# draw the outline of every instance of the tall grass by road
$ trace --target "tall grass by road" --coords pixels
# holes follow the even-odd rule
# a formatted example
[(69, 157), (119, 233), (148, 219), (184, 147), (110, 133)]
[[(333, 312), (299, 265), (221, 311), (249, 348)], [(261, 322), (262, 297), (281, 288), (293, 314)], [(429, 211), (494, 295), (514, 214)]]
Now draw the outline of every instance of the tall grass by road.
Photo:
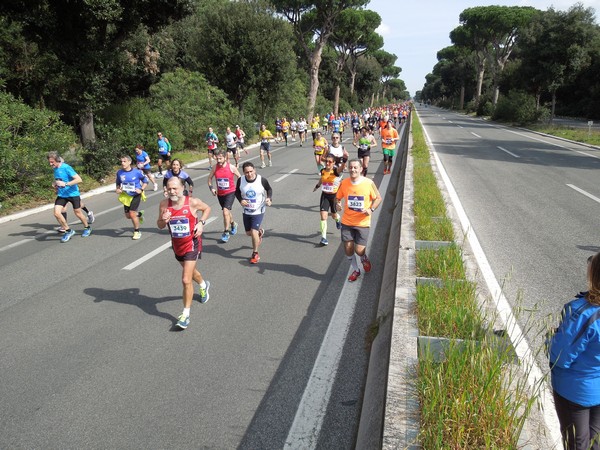
[[(450, 246), (437, 249), (418, 250), (416, 254), (417, 276), (441, 278), (438, 284), (421, 284), (417, 286), (417, 320), (420, 336), (437, 336), (450, 339), (441, 361), (426, 350), (419, 355), (417, 388), (421, 407), (421, 428), (418, 443), (426, 449), (513, 449), (518, 447), (519, 438), (526, 419), (535, 401), (535, 396), (528, 395), (526, 386), (517, 375), (510, 347), (498, 345), (498, 340), (479, 307), (476, 284), (466, 280), (461, 249), (453, 242)], [(412, 126), (413, 139), (415, 236), (419, 240), (454, 241), (453, 229), (430, 162), (430, 155), (418, 117), (413, 113)]]

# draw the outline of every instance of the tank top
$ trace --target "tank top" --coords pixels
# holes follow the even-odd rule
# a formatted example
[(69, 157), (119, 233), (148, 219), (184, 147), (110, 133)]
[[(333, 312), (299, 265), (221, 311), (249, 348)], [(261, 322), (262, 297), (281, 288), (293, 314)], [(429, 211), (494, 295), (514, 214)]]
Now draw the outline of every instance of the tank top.
[(172, 201), (168, 199), (168, 210), (172, 213), (168, 223), (172, 241), (173, 249), (176, 255), (181, 256), (185, 254), (196, 250), (201, 251), (201, 243), (198, 239), (194, 237), (194, 233), (197, 223), (196, 215), (191, 213), (189, 202), (189, 197), (186, 196), (182, 208), (177, 210), (173, 208)]
[(262, 184), (262, 180), (261, 175), (257, 175), (255, 180), (251, 182), (247, 181), (246, 177), (242, 176), (240, 179), (240, 190), (242, 199), (247, 201), (248, 205), (244, 207), (243, 213), (247, 215), (258, 215), (264, 213), (267, 193)]
[(236, 189), (234, 181), (234, 175), (231, 168), (230, 164), (226, 162), (221, 168), (217, 163), (214, 175), (216, 179), (217, 193), (218, 196), (222, 196), (226, 195), (235, 191)]

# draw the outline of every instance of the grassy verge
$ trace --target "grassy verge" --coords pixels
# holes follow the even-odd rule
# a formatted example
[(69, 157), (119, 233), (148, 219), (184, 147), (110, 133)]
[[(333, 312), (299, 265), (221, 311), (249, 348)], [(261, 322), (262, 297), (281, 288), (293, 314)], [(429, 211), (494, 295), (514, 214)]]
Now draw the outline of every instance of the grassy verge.
[(563, 127), (557, 126), (547, 126), (535, 125), (528, 127), (529, 129), (551, 135), (575, 141), (593, 145), (600, 146), (600, 131), (594, 130), (589, 133), (587, 129)]
[[(466, 280), (461, 249), (455, 244), (435, 250), (419, 250), (416, 254), (417, 276), (442, 278), (441, 285), (418, 284), (416, 296), (419, 335), (444, 337), (452, 340), (441, 362), (426, 350), (419, 356), (417, 384), (421, 407), (421, 428), (419, 443), (425, 449), (468, 449), (477, 448), (498, 449), (517, 448), (519, 436), (534, 399), (527, 395), (525, 385), (515, 381), (512, 356), (506, 348), (498, 345), (479, 308), (476, 284)], [(415, 113), (412, 120), (414, 173), (414, 206), (416, 238), (423, 240), (455, 241), (451, 223), (448, 218), (444, 201), (431, 167), (429, 150), (424, 139), (421, 125)]]

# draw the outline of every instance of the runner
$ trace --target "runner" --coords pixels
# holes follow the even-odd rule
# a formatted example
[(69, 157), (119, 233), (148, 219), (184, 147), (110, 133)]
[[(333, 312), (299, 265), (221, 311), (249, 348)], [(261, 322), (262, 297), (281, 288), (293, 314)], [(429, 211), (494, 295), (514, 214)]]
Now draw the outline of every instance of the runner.
[[(227, 161), (223, 152), (220, 150), (215, 153), (216, 164), (211, 171), (207, 181), (210, 190), (213, 196), (217, 195), (223, 214), (223, 218), (224, 230), (220, 240), (225, 243), (229, 241), (230, 235), (236, 235), (238, 227), (234, 220), (231, 212), (235, 197), (236, 186), (235, 177), (240, 178), (240, 174), (237, 168), (233, 166)], [(213, 178), (216, 178), (216, 189), (212, 183)]]
[(163, 136), (162, 132), (157, 132), (157, 142), (159, 154), (158, 159), (158, 178), (162, 177), (162, 164), (164, 160), (168, 167), (171, 155), (171, 145), (168, 139)]
[(380, 132), (382, 142), (382, 146), (384, 158), (384, 174), (390, 174), (394, 155), (395, 155), (396, 141), (400, 140), (397, 130), (393, 126), (393, 120), (389, 119), (386, 126)]
[(356, 112), (354, 112), (351, 119), (351, 124), (353, 132), (354, 139), (355, 141), (359, 138), (361, 125), (361, 121)]
[(290, 122), (284, 116), (281, 121), (281, 132), (282, 136), (285, 141), (285, 145), (288, 146), (288, 133), (290, 129)]
[(363, 168), (362, 171), (362, 175), (366, 176), (367, 174), (371, 148), (377, 146), (377, 142), (374, 137), (364, 125), (360, 130), (360, 137), (354, 141), (353, 145), (358, 148), (358, 158), (361, 162)]
[(313, 142), (316, 139), (320, 124), (320, 119), (318, 115), (317, 115), (312, 119), (311, 124), (311, 130)]
[(302, 117), (298, 120), (297, 126), (300, 143), (300, 146), (302, 146), (306, 139), (306, 134), (307, 124), (306, 120)]
[(166, 197), (168, 197), (167, 188), (167, 183), (169, 179), (173, 177), (177, 177), (181, 179), (184, 183), (184, 188), (186, 184), (188, 185), (187, 189), (184, 189), (184, 195), (191, 196), (193, 192), (194, 184), (192, 178), (182, 169), (183, 165), (180, 159), (177, 158), (172, 161), (171, 165), (171, 169), (165, 173), (163, 180), (163, 190)]
[(321, 170), (323, 167), (322, 161), (323, 157), (327, 152), (329, 145), (326, 139), (323, 137), (321, 132), (316, 132), (316, 139), (314, 139), (313, 144), (315, 161), (317, 165), (318, 174), (320, 174)]
[(157, 191), (158, 186), (155, 179), (152, 174), (150, 162), (150, 157), (141, 144), (137, 144), (135, 148), (136, 156), (136, 162), (137, 168), (143, 172), (149, 179), (153, 184), (153, 190)]
[(366, 253), (366, 249), (371, 223), (371, 216), (383, 199), (373, 181), (363, 176), (361, 162), (357, 159), (349, 160), (349, 167), (350, 177), (342, 181), (336, 194), (337, 202), (336, 207), (337, 211), (342, 211), (342, 200), (346, 199), (343, 209), (341, 237), (346, 255), (353, 270), (348, 279), (351, 283), (357, 280), (361, 273), (356, 260), (355, 254), (359, 257), (365, 272), (370, 272), (372, 265)]
[(237, 144), (238, 150), (244, 150), (244, 151), (247, 156), (248, 152), (245, 148), (244, 141), (246, 134), (243, 130), (239, 125), (236, 125), (236, 129), (235, 133), (237, 138)]
[(238, 167), (239, 161), (239, 156), (237, 152), (237, 138), (236, 134), (232, 132), (230, 127), (227, 127), (226, 132), (225, 138), (226, 142), (227, 151), (226, 158), (228, 163), (230, 159), (230, 152), (233, 157), (235, 161), (235, 166)]
[(89, 237), (92, 231), (88, 222), (88, 218), (82, 211), (80, 193), (78, 184), (82, 182), (81, 178), (70, 165), (64, 162), (57, 152), (48, 152), (47, 157), (48, 163), (53, 169), (54, 180), (53, 185), (57, 193), (54, 206), (54, 215), (59, 224), (64, 231), (64, 234), (61, 239), (62, 244), (68, 242), (75, 233), (74, 229), (71, 229), (62, 213), (68, 203), (71, 203), (75, 214), (84, 226), (82, 233), (82, 237)]
[(219, 142), (217, 135), (213, 132), (213, 128), (209, 127), (207, 132), (205, 138), (207, 145), (207, 151), (209, 162), (209, 170), (212, 169), (212, 162), (214, 153), (217, 149), (217, 145)]
[(292, 141), (296, 141), (297, 130), (298, 128), (298, 124), (295, 119), (292, 118), (291, 122), (290, 123), (290, 128), (292, 136)]
[(276, 142), (280, 142), (281, 141), (283, 137), (282, 132), (282, 120), (278, 117), (277, 116), (275, 123), (276, 135), (276, 139), (275, 137)]
[(271, 206), (272, 202), (272, 190), (266, 178), (257, 175), (254, 165), (249, 160), (242, 165), (244, 176), (237, 180), (235, 196), (244, 208), (243, 217), (244, 227), (247, 235), (252, 237), (252, 254), (250, 260), (250, 264), (257, 264), (260, 259), (258, 250), (263, 238), (264, 231), (261, 227), (265, 212), (267, 206)]
[(264, 158), (266, 152), (268, 158), (268, 162), (269, 166), (272, 166), (270, 147), (269, 139), (275, 139), (270, 131), (266, 129), (266, 125), (262, 124), (259, 132), (259, 136), (261, 140), (260, 149), (261, 168), (266, 168)]
[[(190, 322), (190, 311), (192, 303), (194, 290), (193, 285), (194, 281), (199, 284), (200, 303), (206, 303), (209, 299), (210, 282), (204, 279), (202, 275), (196, 268), (196, 262), (201, 256), (202, 245), (201, 237), (206, 220), (210, 214), (210, 207), (199, 199), (183, 195), (184, 183), (177, 177), (172, 177), (167, 184), (167, 191), (169, 198), (160, 201), (157, 225), (160, 230), (168, 226), (175, 258), (182, 265), (183, 303), (183, 310), (176, 323), (179, 328), (186, 329)], [(198, 211), (202, 212), (201, 217), (197, 217)]]
[(335, 158), (332, 154), (328, 154), (325, 161), (326, 165), (321, 171), (321, 178), (313, 190), (314, 193), (320, 186), (322, 190), (320, 202), (320, 226), (321, 236), (320, 245), (324, 246), (328, 245), (328, 240), (326, 239), (328, 210), (336, 223), (337, 230), (341, 230), (341, 222), (338, 214), (336, 210), (336, 195), (341, 181), (341, 177), (335, 165)]
[(337, 169), (338, 173), (342, 174), (344, 172), (349, 155), (345, 148), (341, 142), (341, 134), (333, 132), (332, 137), (332, 142), (329, 146), (329, 151), (328, 155), (332, 155), (335, 159), (335, 166)]
[(138, 212), (141, 200), (145, 200), (145, 196), (143, 192), (148, 182), (148, 178), (139, 170), (131, 166), (132, 161), (130, 156), (124, 154), (120, 159), (122, 169), (117, 172), (116, 179), (116, 193), (119, 194), (119, 200), (124, 206), (125, 217), (132, 221), (134, 228), (132, 239), (138, 241), (141, 237), (141, 233), (139, 227), (143, 222), (143, 210)]

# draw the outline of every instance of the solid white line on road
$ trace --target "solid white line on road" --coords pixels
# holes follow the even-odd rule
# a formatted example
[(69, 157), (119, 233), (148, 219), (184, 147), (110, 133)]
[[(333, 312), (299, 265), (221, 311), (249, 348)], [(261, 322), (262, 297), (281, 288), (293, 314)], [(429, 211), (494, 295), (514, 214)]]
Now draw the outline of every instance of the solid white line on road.
[[(507, 129), (505, 130), (523, 137), (524, 137), (554, 146), (577, 153), (590, 157), (597, 159), (600, 159), (600, 157), (583, 151), (573, 149), (559, 144), (555, 143), (539, 138), (534, 137), (527, 134), (517, 132), (512, 130)], [(551, 138), (551, 136), (548, 137)]]
[(278, 182), (284, 179), (290, 175), (298, 171), (300, 169), (294, 169), (289, 172), (290, 173), (285, 174), (278, 178), (274, 180), (274, 182)]
[(482, 137), (477, 134), (473, 132), (470, 132), (471, 134), (478, 138), (480, 138)]
[[(123, 270), (132, 270), (147, 261), (153, 257), (157, 255), (171, 246), (171, 241), (167, 242), (156, 249), (126, 266), (121, 269)], [(206, 220), (206, 225), (217, 219), (214, 216)]]
[(520, 158), (521, 157), (511, 152), (500, 146), (497, 146), (497, 148), (516, 158)]
[[(510, 338), (519, 360), (523, 362), (523, 368), (531, 392), (538, 392), (544, 421), (550, 435), (551, 440), (557, 444), (561, 441), (560, 426), (555, 411), (551, 392), (545, 379), (545, 375), (536, 363), (534, 355), (512, 311), (511, 305), (506, 298), (493, 272), (485, 254), (471, 225), (467, 215), (435, 149), (432, 144), (432, 152), (440, 173), (460, 220), (462, 229), (471, 246), (479, 267), (496, 305), (496, 309)], [(423, 127), (424, 134), (428, 137), (427, 130)]]
[(600, 198), (596, 197), (593, 195), (584, 190), (577, 187), (571, 184), (565, 184), (569, 187), (591, 199), (597, 202), (598, 203), (600, 203)]

